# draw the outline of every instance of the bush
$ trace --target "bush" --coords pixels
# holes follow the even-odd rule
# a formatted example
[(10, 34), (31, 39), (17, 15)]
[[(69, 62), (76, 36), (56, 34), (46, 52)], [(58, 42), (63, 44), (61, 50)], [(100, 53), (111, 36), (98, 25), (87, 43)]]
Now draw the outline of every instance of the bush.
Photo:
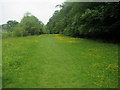
[(17, 27), (15, 27), (13, 31), (13, 36), (16, 37), (20, 37), (24, 36), (24, 32), (23, 28)]
[(2, 32), (2, 36), (3, 40), (5, 38), (13, 37), (13, 32)]

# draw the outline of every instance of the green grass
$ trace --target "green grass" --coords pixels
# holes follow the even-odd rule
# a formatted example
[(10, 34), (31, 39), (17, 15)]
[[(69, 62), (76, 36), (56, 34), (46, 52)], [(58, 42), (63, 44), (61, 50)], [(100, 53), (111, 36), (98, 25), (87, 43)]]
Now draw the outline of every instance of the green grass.
[(2, 87), (2, 33), (0, 29), (0, 90)]
[(3, 40), (3, 88), (112, 88), (117, 87), (118, 77), (117, 73), (118, 71), (118, 48), (116, 44), (105, 43), (79, 38), (74, 38), (61, 35), (57, 34), (51, 35), (49, 34), (45, 34), (47, 35), (32, 36), (16, 38), (7, 39)]

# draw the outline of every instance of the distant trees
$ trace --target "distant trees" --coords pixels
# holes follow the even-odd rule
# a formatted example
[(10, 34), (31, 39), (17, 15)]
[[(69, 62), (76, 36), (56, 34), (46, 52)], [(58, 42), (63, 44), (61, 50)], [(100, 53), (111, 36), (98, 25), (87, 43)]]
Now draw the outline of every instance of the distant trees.
[(120, 22), (120, 3), (101, 2), (83, 2), (85, 3), (80, 2), (74, 3), (76, 2), (67, 2), (63, 4), (61, 10), (57, 11), (55, 11), (54, 15), (50, 18), (48, 23), (47, 24), (48, 28), (50, 31), (50, 33), (60, 33), (71, 36), (84, 37), (100, 38), (104, 38), (107, 39), (107, 38), (112, 39), (112, 38), (117, 39), (118, 37)]
[(10, 20), (6, 23), (8, 24), (3, 24), (2, 27), (2, 29), (7, 31), (10, 32), (14, 29), (13, 28), (19, 23), (15, 20)]
[(23, 27), (24, 31), (25, 29), (26, 35), (36, 35), (44, 33), (43, 32), (43, 23), (40, 21), (34, 16), (28, 13), (27, 12), (21, 21), (20, 26)]
[(11, 20), (6, 23), (8, 24), (3, 24), (2, 27), (3, 31), (7, 31), (7, 33), (5, 32), (6, 35), (13, 36), (23, 36), (34, 35), (38, 35), (43, 33), (44, 28), (44, 24), (40, 21), (34, 16), (30, 13), (29, 12), (25, 13), (25, 14), (20, 23), (16, 22), (18, 21), (13, 21)]

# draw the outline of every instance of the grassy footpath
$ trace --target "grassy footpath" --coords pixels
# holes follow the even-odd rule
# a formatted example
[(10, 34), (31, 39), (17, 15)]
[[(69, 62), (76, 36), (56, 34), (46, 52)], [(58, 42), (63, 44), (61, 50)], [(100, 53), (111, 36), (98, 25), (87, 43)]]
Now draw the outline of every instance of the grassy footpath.
[(64, 36), (58, 34), (52, 35), (46, 34), (48, 35), (32, 36), (19, 38), (15, 38), (3, 40), (3, 87), (6, 88), (93, 88), (106, 87), (108, 88), (117, 87), (117, 78), (118, 64), (117, 66), (118, 60), (118, 49), (117, 45), (113, 44), (103, 43), (95, 41), (84, 39), (79, 38), (75, 38)]

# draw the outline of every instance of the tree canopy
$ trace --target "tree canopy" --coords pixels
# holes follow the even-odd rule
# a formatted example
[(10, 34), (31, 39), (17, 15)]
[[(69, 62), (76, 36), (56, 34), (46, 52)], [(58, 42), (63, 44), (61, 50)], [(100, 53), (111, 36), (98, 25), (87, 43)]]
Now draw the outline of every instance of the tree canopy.
[(11, 32), (16, 25), (17, 27), (18, 22), (15, 20), (11, 20), (7, 21), (7, 24), (3, 24), (2, 27), (3, 30), (10, 31)]
[(32, 35), (37, 35), (42, 33), (43, 27), (43, 23), (36, 18), (36, 17), (29, 13), (26, 13), (22, 20), (21, 21), (20, 26), (23, 27), (23, 28), (26, 32), (27, 34)]
[(36, 17), (30, 13), (28, 12), (24, 14), (24, 16), (20, 22), (19, 24), (18, 22), (14, 20), (10, 20), (5, 24), (2, 25), (2, 29), (8, 32), (11, 32), (8, 34), (11, 34), (11, 36), (24, 36), (33, 35), (37, 35), (42, 34), (45, 28), (44, 29), (44, 24), (40, 21), (36, 18), (38, 17)]
[(118, 37), (120, 22), (120, 3), (114, 2), (115, 3), (105, 2), (66, 2), (60, 7), (62, 7), (61, 10), (57, 11), (56, 10), (51, 18), (50, 18), (48, 23), (47, 24), (48, 28), (50, 31), (50, 33), (60, 33), (71, 36), (84, 37), (104, 38), (106, 39), (109, 38), (116, 38)]

